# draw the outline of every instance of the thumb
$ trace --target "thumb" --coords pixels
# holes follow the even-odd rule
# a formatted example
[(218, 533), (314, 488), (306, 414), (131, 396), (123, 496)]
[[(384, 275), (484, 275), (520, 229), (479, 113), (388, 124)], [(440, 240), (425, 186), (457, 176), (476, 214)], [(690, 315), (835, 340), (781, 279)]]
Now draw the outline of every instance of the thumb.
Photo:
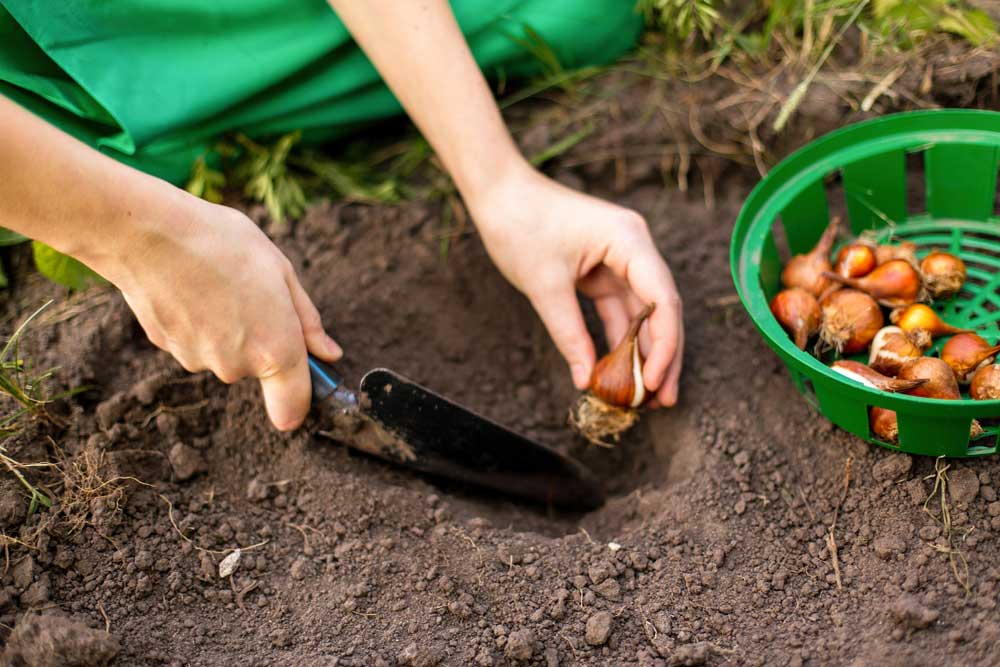
[(586, 327), (575, 291), (570, 284), (565, 287), (555, 288), (531, 298), (532, 304), (559, 350), (569, 365), (574, 385), (581, 390), (585, 389), (589, 383), (595, 356), (594, 346)]
[(294, 430), (303, 422), (309, 410), (311, 398), (311, 381), (304, 349), (293, 366), (260, 376), (260, 382), (266, 409), (269, 417), (275, 427), (282, 431)]

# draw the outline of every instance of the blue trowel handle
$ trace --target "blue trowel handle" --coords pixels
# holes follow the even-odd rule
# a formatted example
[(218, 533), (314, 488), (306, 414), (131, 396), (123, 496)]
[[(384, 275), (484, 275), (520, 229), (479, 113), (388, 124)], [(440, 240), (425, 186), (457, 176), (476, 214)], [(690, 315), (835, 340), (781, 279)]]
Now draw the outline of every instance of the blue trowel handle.
[(317, 403), (325, 403), (341, 409), (356, 409), (358, 405), (357, 394), (346, 387), (343, 380), (332, 367), (309, 354), (308, 361), (312, 384), (313, 401)]

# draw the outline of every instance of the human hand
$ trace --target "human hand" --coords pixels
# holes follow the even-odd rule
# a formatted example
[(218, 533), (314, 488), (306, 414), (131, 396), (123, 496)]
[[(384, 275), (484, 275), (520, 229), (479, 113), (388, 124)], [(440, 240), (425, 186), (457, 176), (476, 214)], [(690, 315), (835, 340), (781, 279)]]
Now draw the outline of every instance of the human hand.
[(624, 336), (630, 319), (647, 303), (656, 302), (656, 307), (640, 335), (640, 348), (644, 355), (643, 382), (658, 404), (669, 406), (676, 404), (682, 363), (683, 337), (682, 305), (669, 268), (655, 246), (645, 221), (635, 212), (567, 188), (524, 165), (467, 199), (488, 253), (505, 277), (528, 297), (569, 366), (577, 389), (587, 388), (595, 361), (595, 350), (576, 297), (576, 289), (593, 300), (611, 346)]
[(113, 254), (115, 261), (91, 266), (119, 287), (153, 345), (171, 353), (190, 373), (210, 369), (222, 382), (231, 383), (246, 377), (259, 378), (269, 418), (279, 430), (291, 430), (299, 426), (310, 408), (311, 386), (306, 350), (325, 361), (334, 362), (342, 356), (342, 350), (324, 331), (319, 313), (303, 289), (290, 262), (251, 220), (235, 209), (208, 203), (176, 190), (155, 215), (162, 219), (142, 224), (142, 233), (125, 235)]

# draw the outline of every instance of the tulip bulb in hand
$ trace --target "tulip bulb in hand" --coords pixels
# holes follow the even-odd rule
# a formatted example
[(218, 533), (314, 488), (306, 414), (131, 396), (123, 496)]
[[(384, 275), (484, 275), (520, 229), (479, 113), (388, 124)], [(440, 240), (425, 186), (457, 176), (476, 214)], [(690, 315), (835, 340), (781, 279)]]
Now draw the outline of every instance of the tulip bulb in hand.
[(614, 349), (597, 362), (591, 376), (590, 391), (579, 398), (570, 409), (569, 422), (574, 429), (592, 443), (607, 446), (619, 439), (621, 434), (633, 426), (638, 418), (636, 410), (645, 401), (647, 393), (642, 378), (643, 359), (639, 348), (638, 335), (641, 325), (654, 310), (655, 304), (650, 303), (631, 322), (626, 334)]

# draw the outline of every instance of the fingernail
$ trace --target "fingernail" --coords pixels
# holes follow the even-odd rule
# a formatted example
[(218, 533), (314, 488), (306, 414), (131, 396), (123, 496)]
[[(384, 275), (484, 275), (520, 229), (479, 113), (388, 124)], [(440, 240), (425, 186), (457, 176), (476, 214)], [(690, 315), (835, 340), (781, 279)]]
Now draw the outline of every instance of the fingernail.
[(330, 337), (326, 335), (326, 344), (330, 355), (338, 359), (343, 356), (343, 351), (341, 347)]
[(586, 389), (590, 379), (587, 377), (586, 368), (583, 364), (576, 363), (571, 365), (571, 374), (576, 387), (581, 390)]

